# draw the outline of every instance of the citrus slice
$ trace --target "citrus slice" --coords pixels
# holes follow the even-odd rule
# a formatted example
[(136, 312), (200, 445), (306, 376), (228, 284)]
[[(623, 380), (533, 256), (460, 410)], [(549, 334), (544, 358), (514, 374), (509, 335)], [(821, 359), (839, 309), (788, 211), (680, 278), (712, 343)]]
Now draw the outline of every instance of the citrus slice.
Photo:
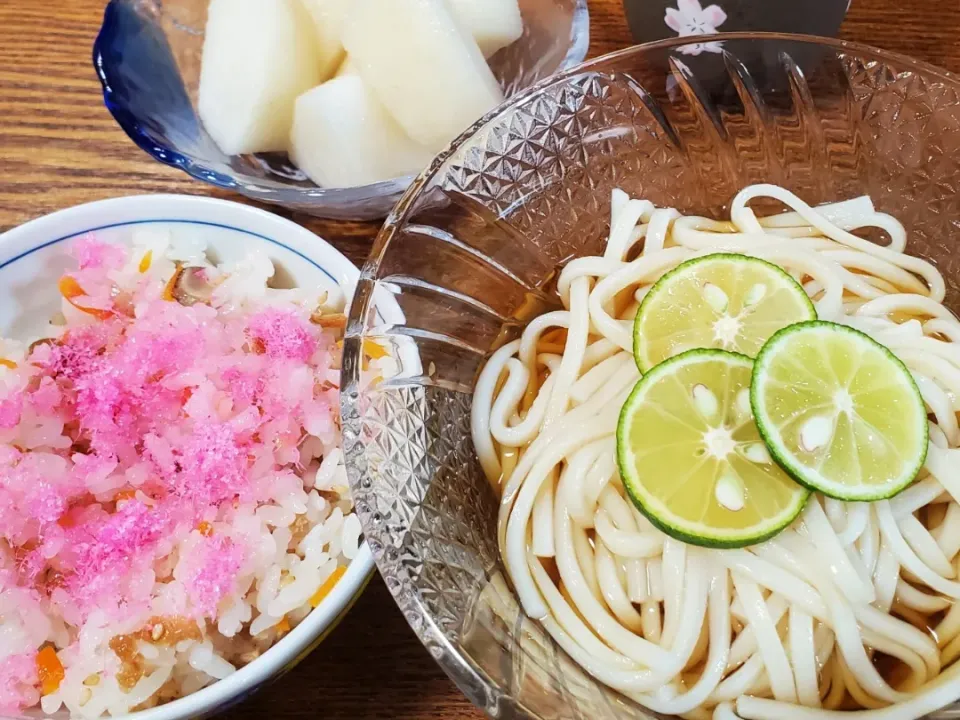
[(782, 269), (763, 260), (739, 254), (719, 253), (689, 260), (666, 274), (656, 283), (643, 300), (634, 324), (634, 354), (640, 371), (645, 372), (660, 362), (689, 349), (712, 348), (738, 352), (752, 358), (775, 332), (790, 324), (817, 319), (813, 304), (801, 286)]
[(924, 464), (928, 445), (928, 426), (925, 406), (916, 383), (907, 368), (892, 352), (861, 332), (842, 325), (820, 321), (797, 324), (775, 333), (757, 358), (752, 381), (751, 402), (758, 427), (774, 459), (799, 482), (838, 500), (869, 501), (892, 497), (909, 485)]
[(765, 540), (782, 530), (800, 513), (810, 493), (792, 480), (771, 458), (753, 421), (749, 400), (749, 385), (754, 362), (743, 355), (712, 349), (687, 351), (656, 366), (640, 380), (622, 409), (617, 432), (617, 453), (621, 478), (632, 501), (655, 525), (674, 538), (705, 547), (741, 547)]

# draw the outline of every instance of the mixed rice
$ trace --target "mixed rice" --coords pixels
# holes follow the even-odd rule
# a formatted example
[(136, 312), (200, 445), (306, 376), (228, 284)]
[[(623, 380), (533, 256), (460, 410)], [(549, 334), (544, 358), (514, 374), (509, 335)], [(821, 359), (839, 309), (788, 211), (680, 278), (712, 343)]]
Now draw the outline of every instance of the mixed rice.
[[(41, 338), (28, 346), (0, 340), (0, 714), (38, 707), (49, 714), (63, 708), (83, 718), (122, 714), (166, 702), (198, 690), (255, 659), (304, 618), (327, 595), (358, 551), (361, 531), (348, 491), (340, 446), (338, 403), (343, 297), (318, 289), (275, 290), (267, 286), (275, 267), (258, 251), (238, 263), (215, 265), (207, 261), (204, 242), (156, 231), (140, 231), (129, 248), (85, 236), (69, 248), (77, 267), (59, 280), (62, 310)], [(391, 361), (373, 348), (371, 363)]]

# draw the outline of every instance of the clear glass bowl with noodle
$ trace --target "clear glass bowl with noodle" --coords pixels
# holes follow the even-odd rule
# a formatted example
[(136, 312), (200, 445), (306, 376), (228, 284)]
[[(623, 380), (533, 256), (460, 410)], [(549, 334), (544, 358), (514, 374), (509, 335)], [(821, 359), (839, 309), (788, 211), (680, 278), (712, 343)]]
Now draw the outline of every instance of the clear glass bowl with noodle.
[[(960, 309), (960, 271), (955, 240), (960, 228), (960, 80), (940, 69), (864, 46), (797, 36), (733, 34), (691, 53), (695, 39), (669, 41), (627, 50), (582, 65), (513, 98), (499, 113), (451, 149), (405, 196), (386, 223), (360, 281), (345, 347), (343, 408), (345, 447), (352, 486), (367, 539), (399, 607), (429, 652), (473, 702), (494, 717), (591, 720), (656, 716), (595, 681), (552, 641), (539, 623), (524, 616), (501, 563), (497, 540), (498, 498), (483, 474), (470, 437), (471, 400), (477, 376), (490, 351), (515, 338), (530, 319), (559, 307), (555, 279), (570, 258), (600, 254), (609, 231), (610, 195), (615, 188), (684, 213), (723, 218), (735, 193), (752, 183), (776, 183), (815, 205), (870, 194), (877, 208), (898, 218), (908, 230), (908, 251), (935, 263), (947, 280), (946, 305)], [(406, 350), (399, 374), (360, 392), (362, 339), (373, 338)], [(374, 287), (393, 293), (406, 316), (404, 324), (382, 325), (368, 311)]]

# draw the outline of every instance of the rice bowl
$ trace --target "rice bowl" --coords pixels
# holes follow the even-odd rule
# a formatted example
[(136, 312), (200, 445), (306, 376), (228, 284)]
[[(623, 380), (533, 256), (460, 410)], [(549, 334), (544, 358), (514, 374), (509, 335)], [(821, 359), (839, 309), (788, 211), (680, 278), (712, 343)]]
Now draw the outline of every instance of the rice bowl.
[[(95, 229), (97, 241), (126, 242), (136, 232), (176, 229), (174, 235), (181, 236), (202, 227), (202, 234), (218, 264), (231, 265), (253, 250), (263, 254), (280, 268), (284, 287), (321, 286), (350, 297), (357, 271), (334, 250), (300, 227), (251, 208), (216, 200), (161, 196), (107, 201), (64, 211), (26, 225), (0, 237), (0, 336), (37, 337), (59, 306), (55, 283), (62, 274), (65, 242)], [(190, 626), (180, 638), (174, 624), (147, 627), (147, 635), (136, 638), (138, 650), (152, 671), (165, 662), (203, 672), (207, 678), (188, 672), (176, 694), (194, 693), (167, 705), (139, 712), (138, 717), (171, 718), (206, 714), (238, 699), (296, 660), (343, 614), (371, 572), (372, 560), (365, 544), (347, 551), (353, 558), (341, 557), (342, 575), (322, 597), (315, 597), (319, 588), (311, 588), (308, 596), (316, 598), (317, 610), (310, 611), (306, 589), (277, 608), (291, 625), (274, 630), (273, 616), (266, 612), (256, 628), (248, 626), (252, 636), (274, 632), (276, 636), (247, 649), (209, 646)], [(95, 682), (80, 658), (67, 658), (64, 687), (46, 695), (64, 694), (72, 681), (82, 696), (56, 698), (78, 711), (80, 700), (91, 709), (77, 714), (100, 714), (97, 709), (124, 714), (155, 694), (156, 689), (144, 684), (131, 697), (94, 697), (112, 684), (101, 682), (112, 674), (108, 672)], [(234, 609), (235, 617), (219, 612), (214, 618), (235, 626), (251, 608), (225, 602)], [(170, 631), (168, 652), (181, 657), (164, 659), (148, 647)], [(141, 617), (139, 630), (112, 625), (109, 635), (143, 631)], [(101, 648), (106, 638), (96, 639), (88, 634), (83, 641), (92, 649)], [(269, 524), (275, 532), (289, 517), (280, 518), (275, 511)], [(49, 699), (43, 709), (53, 711), (58, 703)], [(322, 519), (314, 513), (313, 527), (322, 527)], [(136, 680), (142, 684), (153, 674), (148, 671)], [(325, 456), (335, 456), (332, 445), (326, 446)], [(349, 512), (336, 518), (340, 529)], [(308, 585), (327, 579), (314, 576)], [(338, 546), (326, 549), (340, 556)], [(71, 681), (71, 664), (77, 668)]]

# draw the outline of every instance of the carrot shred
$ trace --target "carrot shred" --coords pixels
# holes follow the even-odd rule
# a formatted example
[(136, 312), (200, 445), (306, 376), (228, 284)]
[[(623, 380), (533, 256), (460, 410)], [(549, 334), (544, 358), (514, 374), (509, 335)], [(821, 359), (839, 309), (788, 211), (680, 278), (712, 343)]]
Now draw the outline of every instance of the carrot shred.
[(212, 536), (213, 532), (213, 527), (208, 521), (202, 521), (198, 524), (197, 529), (203, 537), (208, 537)]
[(337, 567), (334, 571), (320, 587), (310, 600), (311, 606), (315, 608), (327, 597), (334, 588), (338, 581), (342, 578), (346, 571), (346, 567)]
[(178, 281), (183, 271), (183, 266), (177, 263), (175, 271), (165, 286), (161, 296), (164, 301), (173, 302), (176, 300), (174, 293)]
[(85, 295), (85, 293), (76, 280), (72, 276), (66, 275), (60, 279), (58, 286), (59, 290), (63, 297), (69, 300), (75, 299), (77, 297)]
[(103, 320), (111, 318), (114, 313), (110, 310), (90, 308), (79, 305), (74, 299), (85, 296), (85, 292), (76, 280), (72, 276), (66, 275), (59, 280), (58, 287), (61, 295), (74, 307), (80, 311)]
[(274, 626), (277, 631), (282, 634), (286, 633), (290, 631), (291, 627), (289, 620), (285, 615), (281, 621)]
[(51, 694), (57, 691), (65, 676), (64, 669), (62, 664), (58, 657), (55, 649), (51, 646), (47, 645), (39, 651), (36, 657), (37, 672), (41, 685), (42, 694), (46, 696)]
[(18, 364), (8, 359), (0, 358), (0, 365), (12, 369), (16, 369)]
[(139, 264), (138, 269), (140, 273), (146, 273), (150, 268), (152, 264), (153, 254), (152, 250), (148, 250), (143, 256)]

